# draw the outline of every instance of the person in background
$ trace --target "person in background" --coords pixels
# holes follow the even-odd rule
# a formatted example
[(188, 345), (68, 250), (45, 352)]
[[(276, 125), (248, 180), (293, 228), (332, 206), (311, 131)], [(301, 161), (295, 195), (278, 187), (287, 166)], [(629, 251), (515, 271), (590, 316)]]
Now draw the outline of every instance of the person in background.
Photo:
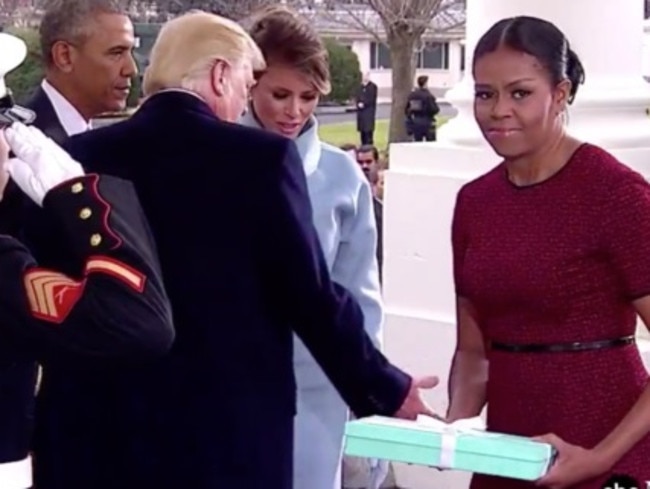
[(376, 192), (379, 169), (379, 151), (374, 145), (361, 145), (356, 152), (356, 160), (371, 185), (373, 193), (373, 209), (377, 231), (377, 244), (376, 255), (379, 269), (380, 283), (383, 279), (382, 266), (383, 268), (383, 203), (377, 196)]
[(362, 145), (374, 144), (374, 136), (376, 117), (376, 113), (378, 94), (378, 88), (376, 84), (370, 80), (370, 73), (363, 73), (362, 82), (358, 90), (355, 98), (357, 121), (357, 130), (360, 134), (360, 141)]
[[(25, 106), (35, 112), (36, 118), (33, 124), (60, 145), (69, 137), (89, 130), (93, 118), (105, 112), (118, 111), (125, 108), (132, 78), (137, 69), (132, 53), (135, 42), (133, 26), (119, 0), (48, 0), (44, 5), (44, 10), (39, 29), (39, 37), (46, 76)], [(29, 199), (21, 193), (13, 181), (9, 181), (0, 209), (5, 231), (19, 238), (24, 220), (22, 213), (25, 204)]]
[(374, 145), (366, 144), (357, 148), (356, 155), (356, 160), (372, 187), (374, 187), (377, 181), (379, 167), (379, 151)]
[(92, 119), (103, 113), (125, 110), (132, 79), (137, 74), (137, 66), (132, 54), (135, 43), (134, 29), (130, 19), (118, 0), (47, 0), (39, 28), (40, 43), (45, 65), (45, 77), (40, 86), (26, 106), (36, 112), (37, 116), (34, 125), (59, 144), (70, 136), (90, 130)]
[[(321, 96), (329, 94), (331, 87), (327, 50), (318, 34), (303, 17), (285, 7), (271, 7), (254, 16), (250, 34), (267, 61), (266, 69), (257, 73), (255, 86), (252, 90), (250, 109), (241, 121), (245, 125), (262, 128), (292, 139), (298, 148), (307, 182), (315, 225), (332, 279), (350, 291), (363, 309), (365, 329), (377, 346), (382, 344), (383, 310), (376, 257), (377, 232), (373, 215), (371, 186), (357, 165), (341, 150), (321, 141), (318, 136), (318, 125), (314, 112)], [(349, 413), (345, 402), (299, 338), (295, 336), (294, 367), (298, 390), (295, 434), (294, 489), (334, 489), (340, 487), (344, 427)]]
[(409, 94), (405, 108), (407, 132), (413, 136), (413, 140), (417, 142), (424, 141), (436, 141), (436, 135), (435, 116), (441, 111), (435, 98), (428, 88), (428, 76), (422, 75), (417, 78), (417, 87)]
[[(144, 78), (145, 102), (129, 119), (69, 138), (63, 146), (89, 172), (108, 173), (133, 182), (158, 247), (162, 272), (174, 316), (176, 339), (172, 351), (149, 369), (77, 370), (57, 361), (44, 364), (35, 439), (35, 486), (44, 489), (215, 489), (291, 489), (293, 474), (293, 439), (296, 398), (293, 362), (293, 332), (297, 333), (355, 413), (360, 416), (378, 414), (413, 419), (420, 413), (434, 414), (424, 403), (418, 389), (435, 385), (437, 378), (414, 379), (387, 361), (364, 330), (364, 314), (352, 295), (330, 279), (329, 267), (316, 234), (304, 167), (293, 140), (236, 123), (248, 104), (255, 71), (263, 71), (266, 65), (258, 47), (238, 22), (205, 12), (192, 11), (166, 22), (156, 38)], [(32, 205), (28, 222), (41, 239), (29, 241), (36, 256), (50, 249), (58, 237), (46, 215)], [(46, 265), (70, 263), (62, 246)]]
[(546, 475), (532, 483), (475, 474), (471, 489), (531, 489), (537, 487), (587, 489), (603, 489), (615, 474), (627, 474), (642, 488), (650, 478), (650, 379), (634, 339), (638, 314), (647, 327), (650, 323), (650, 185), (642, 176), (599, 147), (572, 137), (565, 129), (566, 113), (585, 77), (582, 64), (563, 33), (554, 24), (540, 18), (521, 16), (500, 20), (479, 39), (474, 52), (472, 69), (475, 83), (474, 116), (486, 140), (503, 161), (492, 170), (462, 187), (457, 197), (452, 226), (453, 263), (457, 301), (457, 344), (450, 373), (448, 421), (478, 416), (486, 405), (488, 430), (536, 438), (554, 445), (559, 454)]
[(384, 196), (385, 173), (385, 169), (380, 169), (378, 172), (377, 182), (375, 186), (375, 195), (377, 199), (381, 202), (383, 202)]

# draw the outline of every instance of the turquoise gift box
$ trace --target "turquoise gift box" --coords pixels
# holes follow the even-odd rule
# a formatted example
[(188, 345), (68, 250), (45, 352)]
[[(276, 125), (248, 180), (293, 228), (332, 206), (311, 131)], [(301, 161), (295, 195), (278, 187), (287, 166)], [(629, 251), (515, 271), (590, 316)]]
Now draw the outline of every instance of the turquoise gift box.
[(538, 479), (545, 474), (552, 463), (555, 455), (555, 450), (550, 444), (534, 441), (530, 438), (489, 432), (476, 428), (475, 418), (448, 424), (430, 417), (421, 417), (416, 421), (412, 421), (376, 416), (347, 422), (345, 432), (345, 455), (372, 458), (450, 469), (531, 481)]

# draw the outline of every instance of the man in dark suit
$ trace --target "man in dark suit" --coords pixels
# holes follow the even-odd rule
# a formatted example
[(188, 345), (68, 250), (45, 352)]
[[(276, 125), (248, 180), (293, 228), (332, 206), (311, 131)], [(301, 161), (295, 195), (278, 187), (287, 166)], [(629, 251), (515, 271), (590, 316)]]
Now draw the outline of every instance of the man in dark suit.
[(9, 149), (19, 158), (12, 161), (10, 171), (15, 182), (37, 205), (42, 206), (71, 251), (79, 275), (69, 276), (57, 270), (40, 268), (28, 250), (14, 238), (0, 234), (0, 315), (3, 319), (0, 328), (0, 486), (4, 489), (25, 489), (32, 486), (32, 468), (29, 456), (32, 427), (32, 408), (36, 379), (35, 359), (54, 358), (82, 368), (107, 364), (122, 365), (161, 355), (170, 349), (173, 338), (171, 311), (163, 285), (152, 238), (148, 232), (132, 185), (116, 178), (85, 175), (82, 167), (36, 129), (15, 124), (7, 129), (0, 127), (0, 199), (8, 177), (6, 171)]
[[(41, 48), (45, 65), (45, 78), (25, 106), (36, 113), (36, 119), (33, 124), (56, 142), (60, 144), (70, 136), (85, 132), (91, 128), (91, 120), (102, 113), (123, 110), (126, 106), (131, 78), (137, 70), (132, 54), (135, 41), (133, 26), (126, 13), (115, 0), (57, 0), (48, 2), (39, 28)], [(25, 199), (11, 180), (7, 186), (5, 198), (0, 205), (0, 220), (5, 222), (0, 229), (19, 237)]]
[(362, 83), (358, 90), (356, 97), (357, 121), (357, 130), (360, 134), (361, 141), (361, 145), (374, 144), (374, 135), (376, 115), (376, 110), (378, 94), (378, 88), (376, 84), (370, 80), (369, 73), (364, 73)]
[[(179, 489), (290, 489), (292, 481), (293, 422), (296, 397), (292, 362), (293, 331), (301, 337), (357, 416), (380, 414), (412, 418), (429, 411), (419, 395), (419, 388), (434, 386), (436, 378), (415, 380), (388, 362), (364, 333), (362, 312), (350, 295), (331, 281), (313, 224), (304, 170), (292, 140), (234, 123), (248, 104), (248, 88), (254, 84), (253, 71), (265, 68), (260, 51), (239, 24), (210, 14), (194, 12), (165, 23), (153, 49), (144, 82), (148, 101), (127, 121), (71, 138), (65, 147), (91, 171), (108, 172), (133, 181), (157, 242), (165, 282), (174, 313), (176, 341), (171, 354), (153, 368), (100, 372), (104, 388), (96, 388), (97, 378), (52, 361), (46, 364), (37, 414), (36, 455), (36, 485), (41, 489)], [(65, 248), (59, 245), (55, 256), (50, 254), (56, 238), (39, 212), (29, 218), (33, 248), (62, 267), (67, 263)]]
[(41, 47), (45, 64), (45, 79), (26, 105), (38, 114), (34, 124), (59, 144), (68, 137), (89, 130), (91, 120), (103, 113), (125, 110), (132, 77), (136, 74), (137, 68), (132, 53), (135, 42), (133, 26), (127, 15), (114, 0), (59, 0), (48, 3), (39, 28)]

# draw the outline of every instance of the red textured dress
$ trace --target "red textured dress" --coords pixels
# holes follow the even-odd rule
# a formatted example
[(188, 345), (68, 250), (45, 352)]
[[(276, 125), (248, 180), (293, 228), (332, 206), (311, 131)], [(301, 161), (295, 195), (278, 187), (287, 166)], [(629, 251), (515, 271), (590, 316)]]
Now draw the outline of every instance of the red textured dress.
[[(617, 161), (613, 156), (593, 145), (583, 144), (559, 172), (541, 183), (518, 188), (508, 180), (504, 164), (464, 186), (458, 196), (453, 225), (454, 270), (457, 294), (469, 299), (476, 308), (485, 341), (512, 344), (549, 344), (608, 340), (635, 334), (636, 313), (630, 301), (650, 294), (650, 187), (643, 177)], [(606, 437), (628, 412), (648, 384), (648, 375), (635, 344), (580, 352), (541, 353), (489, 351), (488, 428), (493, 431), (530, 436), (554, 433), (569, 442), (589, 449)], [(604, 480), (613, 474), (625, 474), (635, 478), (643, 488), (650, 479), (650, 437), (645, 437), (605, 476), (574, 486), (581, 489), (602, 489)], [(528, 489), (536, 486), (527, 482), (474, 475), (471, 489)]]

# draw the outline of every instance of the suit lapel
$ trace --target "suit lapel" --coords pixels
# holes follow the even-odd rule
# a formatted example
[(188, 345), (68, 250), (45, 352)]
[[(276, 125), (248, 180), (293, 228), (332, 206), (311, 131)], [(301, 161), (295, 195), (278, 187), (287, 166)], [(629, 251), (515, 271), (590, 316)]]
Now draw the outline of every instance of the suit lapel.
[(68, 136), (59, 119), (52, 104), (44, 90), (39, 86), (33, 97), (25, 106), (36, 112), (36, 119), (33, 125), (42, 131), (51, 138), (58, 144), (62, 144), (68, 137)]

